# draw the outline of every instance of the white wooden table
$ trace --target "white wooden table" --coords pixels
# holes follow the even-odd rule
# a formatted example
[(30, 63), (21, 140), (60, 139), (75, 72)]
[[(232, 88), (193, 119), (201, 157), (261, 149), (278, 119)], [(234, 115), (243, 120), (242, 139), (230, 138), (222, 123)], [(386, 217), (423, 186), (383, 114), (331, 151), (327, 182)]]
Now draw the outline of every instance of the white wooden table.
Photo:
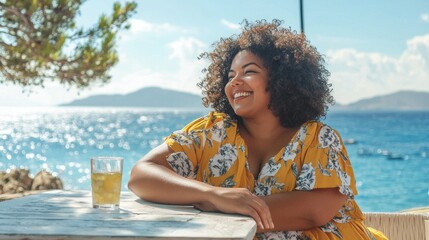
[(46, 192), (41, 194), (33, 195), (7, 201), (0, 202), (0, 239), (80, 239), (134, 239), (238, 239), (252, 239), (256, 231), (256, 224), (253, 219), (244, 216), (227, 214), (202, 212), (190, 206), (183, 206), (156, 204), (143, 201), (130, 192), (122, 192), (119, 211), (109, 211), (92, 208), (91, 191), (64, 191), (60, 190)]

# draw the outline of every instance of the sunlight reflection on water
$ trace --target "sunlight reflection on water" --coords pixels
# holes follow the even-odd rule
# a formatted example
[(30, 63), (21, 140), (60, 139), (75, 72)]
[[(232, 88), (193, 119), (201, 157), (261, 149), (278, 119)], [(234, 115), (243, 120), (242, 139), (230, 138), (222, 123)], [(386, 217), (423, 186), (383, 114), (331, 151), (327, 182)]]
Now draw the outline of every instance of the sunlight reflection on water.
[[(0, 117), (0, 155), (1, 163), (0, 167), (5, 168), (24, 167), (29, 169), (33, 175), (43, 168), (60, 176), (65, 183), (65, 188), (72, 189), (89, 189), (90, 175), (89, 160), (92, 156), (107, 155), (123, 156), (126, 160), (124, 170), (129, 171), (132, 164), (150, 149), (161, 143), (162, 138), (170, 134), (171, 129), (178, 129), (191, 120), (205, 114), (202, 110), (138, 109), (80, 108), (45, 108), (41, 109), (29, 108), (1, 108)], [(183, 116), (183, 112), (189, 112)], [(128, 181), (125, 176), (124, 182)]]

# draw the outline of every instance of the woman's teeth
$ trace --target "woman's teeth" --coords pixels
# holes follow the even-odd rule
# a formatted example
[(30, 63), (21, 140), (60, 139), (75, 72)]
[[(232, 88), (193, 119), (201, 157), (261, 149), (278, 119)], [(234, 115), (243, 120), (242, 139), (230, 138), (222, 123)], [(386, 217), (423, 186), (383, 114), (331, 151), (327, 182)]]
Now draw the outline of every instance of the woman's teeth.
[(234, 99), (235, 98), (241, 97), (248, 96), (252, 93), (248, 92), (238, 92), (240, 93), (235, 93), (234, 95)]

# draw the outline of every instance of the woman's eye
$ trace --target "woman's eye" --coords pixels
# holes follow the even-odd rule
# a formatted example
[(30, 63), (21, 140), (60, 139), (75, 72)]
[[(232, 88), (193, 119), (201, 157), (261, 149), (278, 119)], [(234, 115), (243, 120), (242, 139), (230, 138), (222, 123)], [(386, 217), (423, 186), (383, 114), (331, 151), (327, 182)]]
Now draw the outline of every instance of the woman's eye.
[(252, 70), (248, 70), (244, 72), (246, 73), (244, 74), (252, 74), (257, 72)]

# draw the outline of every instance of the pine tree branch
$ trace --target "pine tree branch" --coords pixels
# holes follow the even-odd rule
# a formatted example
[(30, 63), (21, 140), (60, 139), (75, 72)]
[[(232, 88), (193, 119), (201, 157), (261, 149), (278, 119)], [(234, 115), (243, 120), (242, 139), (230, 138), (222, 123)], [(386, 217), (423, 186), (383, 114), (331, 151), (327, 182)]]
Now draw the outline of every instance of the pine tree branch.
[(0, 7), (5, 11), (9, 12), (18, 17), (19, 17), (26, 26), (28, 28), (33, 31), (34, 31), (34, 26), (31, 21), (28, 17), (27, 15), (22, 14), (19, 10), (19, 9), (5, 5), (5, 4), (0, 2)]

